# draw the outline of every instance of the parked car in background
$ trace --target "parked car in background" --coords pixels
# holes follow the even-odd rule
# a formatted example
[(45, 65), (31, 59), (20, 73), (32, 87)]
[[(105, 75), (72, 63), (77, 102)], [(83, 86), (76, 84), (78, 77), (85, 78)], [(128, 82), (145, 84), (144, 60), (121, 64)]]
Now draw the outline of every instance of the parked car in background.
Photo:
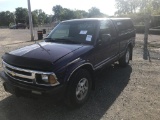
[(0, 77), (4, 80), (4, 87), (6, 91), (19, 96), (25, 96), (26, 94), (39, 95), (46, 97), (48, 95), (57, 98), (63, 97), (67, 104), (71, 106), (80, 106), (84, 104), (89, 97), (90, 94), (95, 85), (95, 75), (98, 71), (111, 64), (118, 61), (121, 67), (126, 67), (132, 59), (133, 48), (135, 44), (135, 29), (132, 22), (130, 18), (93, 18), (91, 19), (80, 19), (64, 21), (58, 24), (51, 32), (43, 42), (38, 43), (16, 50), (10, 52), (3, 55), (2, 59), (3, 69), (5, 70), (0, 73)]
[(26, 25), (22, 23), (18, 23), (18, 24), (10, 26), (9, 28), (12, 29), (26, 29), (27, 26)]

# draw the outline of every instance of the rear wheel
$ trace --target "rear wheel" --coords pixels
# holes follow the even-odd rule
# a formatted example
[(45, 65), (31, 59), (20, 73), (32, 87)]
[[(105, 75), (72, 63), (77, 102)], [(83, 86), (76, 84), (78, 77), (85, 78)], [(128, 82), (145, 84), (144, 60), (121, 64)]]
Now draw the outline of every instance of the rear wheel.
[(120, 66), (125, 67), (129, 64), (131, 53), (130, 47), (129, 49), (128, 47), (125, 54), (119, 61)]
[(69, 107), (73, 108), (82, 106), (87, 100), (89, 97), (91, 90), (92, 86), (92, 82), (90, 74), (87, 70), (83, 69), (80, 69), (71, 77), (70, 82), (68, 87), (67, 96), (67, 100), (66, 102)]

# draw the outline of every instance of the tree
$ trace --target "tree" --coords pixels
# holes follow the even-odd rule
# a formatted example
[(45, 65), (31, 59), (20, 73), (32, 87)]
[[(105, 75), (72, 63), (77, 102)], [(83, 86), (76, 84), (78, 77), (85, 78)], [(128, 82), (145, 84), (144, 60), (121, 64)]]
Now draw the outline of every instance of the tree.
[(59, 5), (57, 5), (53, 7), (52, 10), (54, 12), (53, 19), (54, 20), (56, 21), (61, 20), (61, 16), (63, 11), (63, 7)]
[(160, 0), (153, 0), (152, 2), (153, 10), (153, 14), (157, 14), (156, 15), (160, 14)]
[(158, 13), (160, 14), (160, 0), (153, 0), (152, 2), (153, 10)]
[(117, 11), (114, 13), (119, 16), (124, 15), (139, 13), (143, 13), (156, 14), (160, 14), (160, 0), (114, 0), (116, 1), (116, 5)]
[(43, 12), (40, 8), (38, 11), (38, 23), (42, 25), (43, 23), (44, 25), (44, 22), (47, 17), (48, 16), (44, 13), (46, 12)]
[(32, 11), (32, 16), (33, 26), (37, 26), (38, 24), (38, 14), (36, 10)]
[(152, 2), (154, 0), (141, 0), (140, 8), (140, 12), (145, 13), (153, 14), (152, 13), (153, 9)]
[(61, 15), (61, 20), (67, 20), (76, 18), (75, 13), (74, 15), (74, 11), (71, 10), (66, 8), (63, 8)]
[(136, 13), (136, 12), (140, 6), (140, 2), (142, 1), (139, 0), (114, 0), (116, 1), (116, 5), (117, 11), (114, 13), (117, 15), (123, 15)]
[(52, 22), (52, 15), (47, 15), (47, 16), (44, 22), (45, 23), (47, 24)]
[(49, 19), (47, 17), (49, 16), (43, 11), (41, 10), (43, 9), (38, 9), (33, 11), (32, 12), (32, 16), (33, 22), (35, 25), (39, 25), (37, 24), (41, 25), (48, 22), (47, 21), (46, 19)]
[(52, 7), (54, 8), (52, 9), (54, 13), (53, 18), (52, 20), (55, 21), (59, 21), (71, 19), (86, 18), (91, 17), (89, 18), (94, 17), (105, 17), (108, 15), (106, 15), (102, 13), (101, 13), (99, 9), (95, 7), (91, 7), (93, 8), (89, 9), (89, 12), (87, 12), (83, 10), (73, 10), (66, 8), (61, 7), (63, 6), (57, 5)]
[(88, 16), (88, 12), (87, 12), (83, 10), (75, 10), (74, 13), (75, 18), (87, 18)]
[(59, 21), (71, 19), (82, 18), (87, 17), (88, 13), (82, 10), (71, 10), (67, 8), (63, 8), (63, 7), (59, 5), (55, 5), (57, 6), (54, 6), (52, 10), (53, 10), (54, 14), (53, 17), (53, 21)]
[(4, 12), (0, 12), (0, 26), (9, 26), (10, 23), (14, 23), (15, 18), (14, 13), (13, 13), (9, 11), (2, 11)]
[(138, 12), (151, 14), (153, 15), (156, 14), (160, 14), (160, 0), (140, 0), (140, 11)]
[(103, 17), (104, 13), (103, 15), (98, 8), (94, 7), (90, 8), (92, 9), (89, 9), (88, 17), (90, 18), (93, 17), (91, 18), (96, 17)]
[(19, 7), (17, 8), (16, 9), (15, 13), (16, 19), (16, 23), (20, 22), (23, 23), (27, 23), (28, 19), (27, 20), (28, 16), (28, 10), (25, 8)]

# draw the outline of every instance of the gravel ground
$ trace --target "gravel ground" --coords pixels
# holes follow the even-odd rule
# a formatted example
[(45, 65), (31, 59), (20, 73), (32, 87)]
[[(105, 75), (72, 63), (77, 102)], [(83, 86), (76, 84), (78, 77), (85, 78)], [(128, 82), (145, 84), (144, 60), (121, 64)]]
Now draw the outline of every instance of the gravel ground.
[[(136, 46), (134, 50), (133, 60), (127, 68), (121, 68), (116, 64), (110, 67), (109, 71), (104, 69), (97, 77), (96, 84), (96, 90), (92, 92), (91, 96), (87, 103), (82, 107), (75, 110), (71, 110), (67, 108), (64, 104), (60, 102), (55, 104), (52, 100), (33, 99), (23, 98), (18, 98), (10, 94), (5, 92), (2, 86), (2, 82), (0, 80), (0, 120), (62, 120), (159, 120), (160, 118), (160, 88), (160, 60), (158, 60), (158, 56), (160, 52), (158, 51), (160, 47), (158, 47), (159, 43), (159, 36), (150, 36), (149, 40), (149, 44), (154, 44), (149, 47), (150, 51), (154, 51), (156, 53), (151, 55), (156, 59), (152, 59), (151, 58), (152, 62), (144, 61), (142, 58), (142, 45), (143, 35), (137, 35), (137, 39)], [(6, 52), (26, 45), (33, 44), (33, 42), (26, 42), (17, 44), (9, 45), (4, 45), (0, 44), (0, 57)]]

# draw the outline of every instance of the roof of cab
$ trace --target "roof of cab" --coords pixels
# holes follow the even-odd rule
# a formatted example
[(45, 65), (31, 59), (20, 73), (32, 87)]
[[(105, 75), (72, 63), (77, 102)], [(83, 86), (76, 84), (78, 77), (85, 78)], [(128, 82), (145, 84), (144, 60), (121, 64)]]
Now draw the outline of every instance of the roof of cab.
[(131, 18), (110, 18), (111, 20), (116, 21), (127, 20), (131, 20)]
[(107, 20), (111, 19), (110, 20), (118, 21), (116, 20), (130, 20), (130, 18), (85, 18), (81, 19), (74, 19), (62, 21), (63, 22), (67, 22), (80, 21), (96, 21)]

